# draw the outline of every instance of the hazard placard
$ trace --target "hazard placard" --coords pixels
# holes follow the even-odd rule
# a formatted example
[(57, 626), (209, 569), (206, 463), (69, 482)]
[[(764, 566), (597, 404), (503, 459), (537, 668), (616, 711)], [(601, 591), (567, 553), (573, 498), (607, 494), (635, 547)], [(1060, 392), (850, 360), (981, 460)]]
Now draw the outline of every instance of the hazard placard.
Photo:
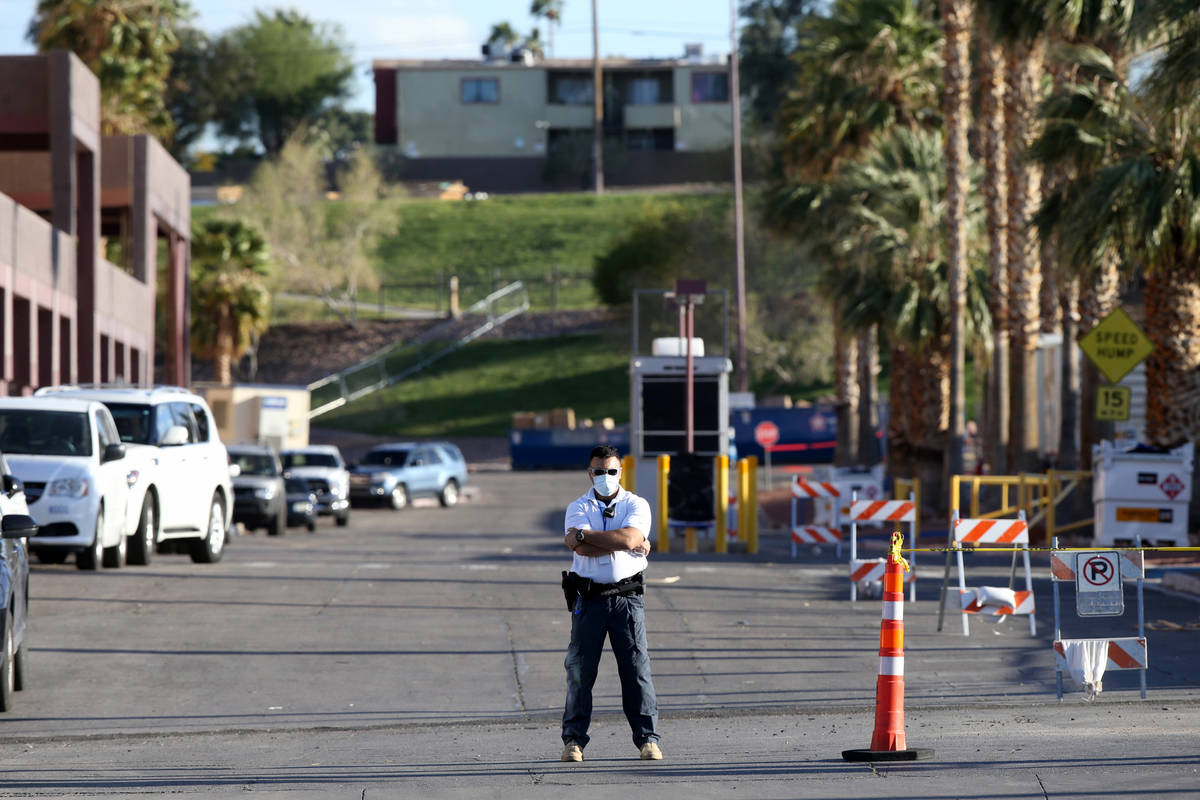
[(1111, 383), (1118, 382), (1153, 351), (1154, 344), (1122, 308), (1116, 308), (1090, 331), (1079, 339), (1079, 344), (1084, 352)]
[(1124, 613), (1122, 581), (1120, 571), (1120, 554), (1116, 551), (1098, 551), (1076, 553), (1076, 602), (1078, 616), (1116, 616)]

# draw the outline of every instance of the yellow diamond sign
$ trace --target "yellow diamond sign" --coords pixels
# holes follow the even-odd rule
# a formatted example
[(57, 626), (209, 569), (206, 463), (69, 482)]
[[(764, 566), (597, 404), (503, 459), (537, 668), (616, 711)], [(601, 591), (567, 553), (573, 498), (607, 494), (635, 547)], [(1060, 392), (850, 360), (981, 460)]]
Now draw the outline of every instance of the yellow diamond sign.
[(1084, 352), (1111, 383), (1118, 382), (1153, 351), (1154, 345), (1124, 310), (1117, 308), (1109, 314), (1094, 328), (1078, 340)]

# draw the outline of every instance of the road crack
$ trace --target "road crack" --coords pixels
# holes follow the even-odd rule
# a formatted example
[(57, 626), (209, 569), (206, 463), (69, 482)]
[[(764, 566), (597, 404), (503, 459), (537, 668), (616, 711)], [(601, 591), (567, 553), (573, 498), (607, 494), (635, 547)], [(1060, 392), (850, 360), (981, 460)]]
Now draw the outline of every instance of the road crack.
[(512, 625), (505, 619), (505, 625), (507, 632), (511, 658), (513, 665), (513, 673), (517, 694), (517, 698), (522, 716), (526, 720), (530, 719), (526, 705), (520, 673), (520, 657), (516, 648)]

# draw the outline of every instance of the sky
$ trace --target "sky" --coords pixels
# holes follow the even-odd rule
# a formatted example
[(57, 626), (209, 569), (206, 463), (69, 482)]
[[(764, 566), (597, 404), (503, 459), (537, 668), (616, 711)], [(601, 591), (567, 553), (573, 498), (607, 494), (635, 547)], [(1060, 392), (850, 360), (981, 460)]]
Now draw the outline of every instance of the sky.
[[(292, 7), (319, 22), (340, 24), (356, 65), (356, 87), (348, 107), (373, 111), (373, 86), (369, 68), (372, 60), (399, 58), (476, 58), (494, 22), (508, 21), (522, 34), (530, 32), (536, 24), (528, 12), (531, 0), (342, 0), (336, 4), (323, 0), (251, 3), (240, 0), (190, 0), (200, 28), (215, 34), (249, 21), (255, 8)], [(702, 43), (706, 54), (729, 53), (730, 0), (598, 0), (601, 55), (606, 56), (645, 57), (673, 57), (682, 55), (684, 43)], [(562, 23), (553, 32), (553, 56), (563, 58), (591, 57), (591, 0), (565, 0)], [(0, 54), (32, 53), (33, 49), (24, 37), (37, 0), (0, 0)]]

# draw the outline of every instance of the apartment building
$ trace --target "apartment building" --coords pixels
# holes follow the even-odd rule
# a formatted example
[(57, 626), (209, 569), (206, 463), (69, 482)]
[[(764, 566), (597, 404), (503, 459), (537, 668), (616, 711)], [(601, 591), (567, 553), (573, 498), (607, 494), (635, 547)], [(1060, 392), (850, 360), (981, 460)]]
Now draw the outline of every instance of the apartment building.
[[(189, 383), (187, 288), (190, 242), (190, 186), (187, 174), (151, 136), (102, 136), (100, 120), (100, 92), (98, 78), (71, 52), (58, 51), (33, 55), (0, 57), (0, 251), (0, 394), (25, 395), (44, 385), (75, 382)], [(160, 266), (167, 285), (163, 289), (165, 309), (158, 304)], [(155, 330), (159, 311), (163, 312), (163, 333)], [(163, 364), (156, 375), (156, 353)]]
[[(466, 60), (380, 60), (373, 63), (376, 92), (375, 140), (378, 145), (394, 147), (397, 177), (418, 180), (463, 180), (473, 189), (488, 191), (533, 190), (584, 181), (590, 170), (594, 88), (591, 60), (536, 60), (518, 52), (500, 59)], [(606, 182), (625, 185), (728, 180), (732, 137), (729, 71), (726, 59), (704, 59), (695, 49), (682, 59), (605, 59), (602, 63)]]

